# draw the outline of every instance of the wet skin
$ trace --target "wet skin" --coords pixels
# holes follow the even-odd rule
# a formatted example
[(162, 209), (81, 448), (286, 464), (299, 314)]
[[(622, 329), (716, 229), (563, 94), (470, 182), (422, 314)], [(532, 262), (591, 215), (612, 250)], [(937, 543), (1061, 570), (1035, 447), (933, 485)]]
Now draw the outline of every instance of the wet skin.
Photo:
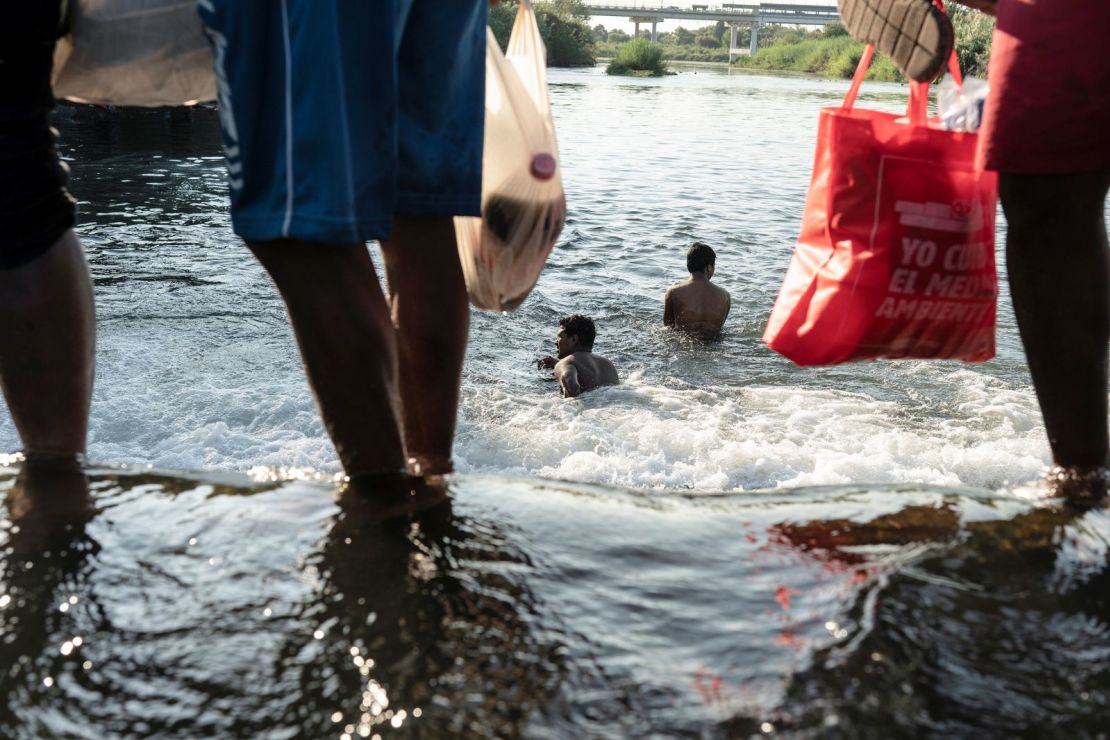
[(95, 325), (92, 284), (83, 247), (73, 231), (68, 229), (48, 250), (29, 263), (10, 270), (0, 270), (0, 385), (25, 452), (30, 456), (64, 458), (85, 453), (87, 423), (94, 377)]
[(665, 294), (664, 307), (664, 325), (699, 334), (715, 334), (720, 331), (729, 313), (731, 306), (731, 300), (728, 292), (710, 282), (716, 267), (711, 265), (702, 272), (693, 273), (689, 279), (672, 285)]
[(388, 282), (388, 298), (383, 292), (364, 244), (319, 246), (295, 240), (248, 244), (281, 292), (324, 423), (348, 475), (387, 475), (407, 470), (418, 475), (450, 473), (461, 372), (469, 325), (468, 301), (451, 218), (398, 217), (394, 221), (391, 239), (380, 241)]
[(602, 386), (619, 384), (619, 379), (616, 369), (608, 359), (592, 353), (592, 347), (583, 347), (580, 343), (577, 335), (568, 335), (564, 329), (560, 328), (555, 341), (558, 359), (548, 356), (538, 361), (538, 366), (542, 368), (553, 368), (562, 393), (566, 397), (576, 397), (582, 393)]

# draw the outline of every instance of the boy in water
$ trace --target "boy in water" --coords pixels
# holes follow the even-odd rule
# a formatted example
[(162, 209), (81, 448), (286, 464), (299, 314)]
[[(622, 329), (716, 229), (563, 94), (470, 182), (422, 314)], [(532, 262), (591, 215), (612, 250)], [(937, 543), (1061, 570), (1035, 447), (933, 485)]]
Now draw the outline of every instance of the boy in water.
[(687, 254), (687, 267), (691, 278), (673, 285), (665, 293), (663, 322), (666, 326), (713, 337), (720, 331), (730, 311), (731, 301), (728, 291), (710, 283), (715, 271), (715, 251), (703, 242), (694, 242)]
[(612, 362), (591, 352), (596, 334), (596, 328), (591, 318), (579, 314), (562, 317), (559, 322), (560, 327), (556, 337), (557, 358), (546, 356), (537, 362), (540, 368), (554, 368), (556, 378), (565, 397), (574, 397), (601, 386), (619, 384), (619, 377)]

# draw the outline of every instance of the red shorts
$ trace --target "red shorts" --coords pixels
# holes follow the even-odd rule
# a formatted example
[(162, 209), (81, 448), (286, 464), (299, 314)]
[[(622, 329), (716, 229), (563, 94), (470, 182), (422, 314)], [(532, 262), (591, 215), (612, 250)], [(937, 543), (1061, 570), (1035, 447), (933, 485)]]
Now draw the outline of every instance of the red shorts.
[(989, 70), (990, 91), (984, 110), (984, 121), (980, 134), (979, 163), (986, 168), (1011, 173), (1056, 173), (1110, 170), (1110, 0), (1000, 0)]

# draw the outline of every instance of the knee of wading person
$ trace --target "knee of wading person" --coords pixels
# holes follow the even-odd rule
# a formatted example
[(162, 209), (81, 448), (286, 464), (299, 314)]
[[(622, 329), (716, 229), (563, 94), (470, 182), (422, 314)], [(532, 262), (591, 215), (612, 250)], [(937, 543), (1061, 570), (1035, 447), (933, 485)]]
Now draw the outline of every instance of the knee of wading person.
[(334, 244), (288, 239), (262, 242), (247, 241), (248, 247), (270, 275), (282, 292), (293, 291), (318, 295), (321, 300), (349, 292), (368, 290), (378, 281), (364, 244)]
[(394, 319), (405, 331), (411, 330), (429, 338), (456, 336), (468, 320), (466, 284), (459, 259), (452, 217), (423, 217), (397, 216), (394, 222), (393, 236), (380, 242), (386, 265)]
[(1036, 175), (999, 173), (999, 197), (1006, 219), (1008, 231), (1012, 236), (1043, 227), (1045, 222), (1053, 220), (1057, 210), (1052, 203), (1053, 195), (1051, 184), (1054, 178), (1046, 175)]
[(1082, 173), (1031, 174), (999, 173), (999, 196), (1006, 217), (1008, 232), (1020, 239), (1024, 237), (1073, 240), (1075, 232), (1098, 226), (1101, 221), (1110, 173), (1095, 171)]

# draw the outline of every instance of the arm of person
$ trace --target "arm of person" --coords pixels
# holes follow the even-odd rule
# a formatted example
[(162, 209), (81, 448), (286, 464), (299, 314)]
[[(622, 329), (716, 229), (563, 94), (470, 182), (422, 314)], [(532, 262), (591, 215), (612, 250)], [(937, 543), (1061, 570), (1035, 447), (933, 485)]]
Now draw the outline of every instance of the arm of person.
[(537, 361), (537, 367), (540, 369), (551, 369), (555, 367), (558, 361), (557, 359), (551, 356), (545, 356)]
[(663, 322), (665, 326), (672, 327), (675, 325), (674, 305), (672, 292), (669, 288), (665, 293), (664, 306), (664, 311)]
[(562, 361), (555, 367), (555, 376), (560, 386), (563, 396), (570, 398), (577, 397), (581, 392), (577, 368), (572, 362), (566, 361)]

